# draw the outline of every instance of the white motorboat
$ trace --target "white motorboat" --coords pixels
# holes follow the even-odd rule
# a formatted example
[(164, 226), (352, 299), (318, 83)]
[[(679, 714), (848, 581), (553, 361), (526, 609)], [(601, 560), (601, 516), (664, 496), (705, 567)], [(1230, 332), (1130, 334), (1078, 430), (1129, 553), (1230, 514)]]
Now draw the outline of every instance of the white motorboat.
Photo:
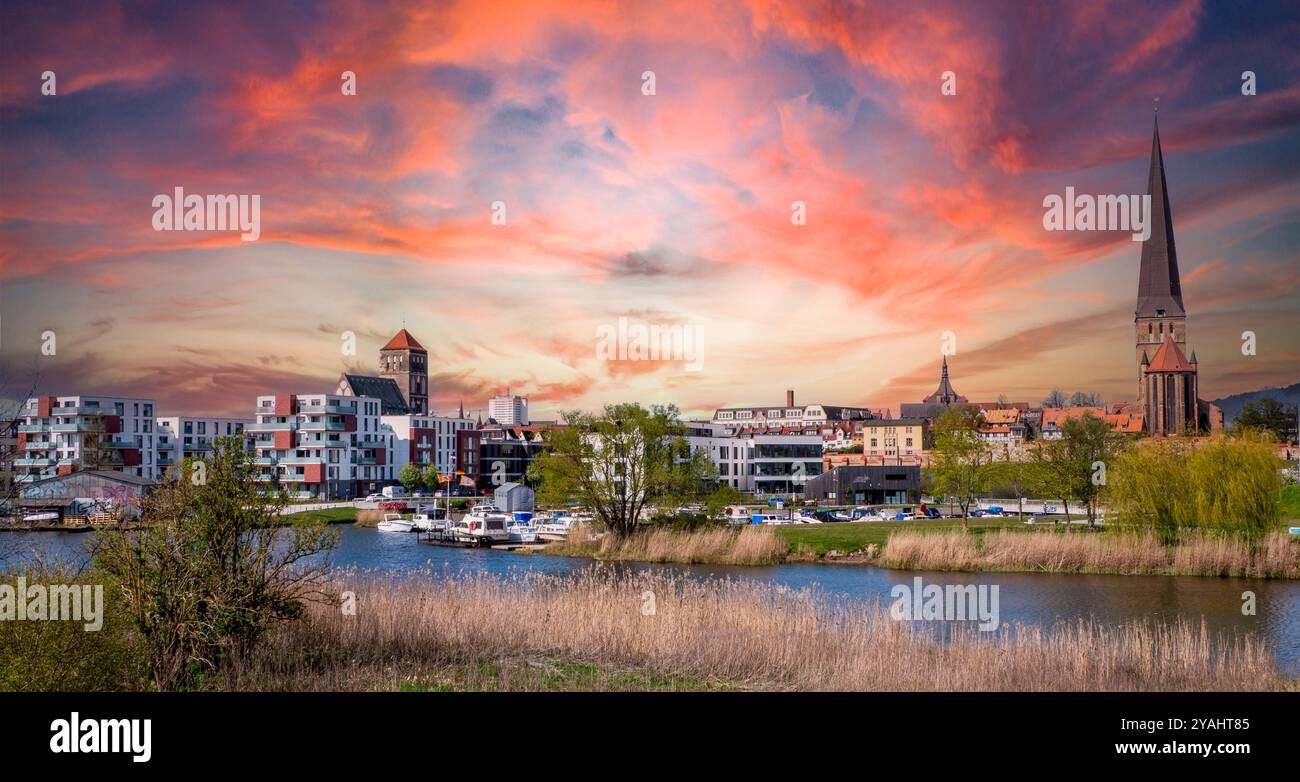
[(808, 524), (820, 524), (824, 522), (821, 519), (810, 513), (803, 511), (799, 511), (794, 514), (793, 519), (795, 523)]
[(446, 520), (439, 519), (428, 513), (421, 512), (414, 515), (411, 521), (414, 530), (426, 532), (444, 531), (446, 528)]
[(508, 517), (497, 510), (495, 504), (484, 503), (476, 506), (471, 512), (447, 525), (447, 532), (460, 540), (476, 542), (481, 545), (493, 542), (503, 542), (509, 539), (507, 528)]
[(537, 530), (529, 524), (523, 523), (513, 523), (508, 525), (506, 529), (509, 542), (526, 543), (533, 543), (537, 541)]
[(399, 514), (393, 513), (385, 514), (383, 521), (378, 523), (377, 528), (379, 531), (390, 532), (411, 532), (414, 527), (413, 521), (403, 519)]
[(536, 538), (541, 540), (554, 541), (562, 541), (566, 539), (573, 525), (576, 520), (574, 516), (566, 515), (555, 515), (539, 524), (534, 525)]

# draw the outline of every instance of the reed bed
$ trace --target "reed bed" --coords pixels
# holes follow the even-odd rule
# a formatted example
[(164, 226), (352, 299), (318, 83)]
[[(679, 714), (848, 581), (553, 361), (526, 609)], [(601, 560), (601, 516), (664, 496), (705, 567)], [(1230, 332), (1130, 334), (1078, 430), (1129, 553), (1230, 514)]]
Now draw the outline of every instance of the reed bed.
[(941, 531), (900, 531), (889, 537), (879, 560), (885, 566), (909, 569), (960, 570), (1029, 570), (1033, 571), (1292, 578), (1300, 577), (1300, 545), (1285, 532), (1272, 532), (1257, 545), (1254, 555), (1241, 539), (1193, 532), (1177, 545), (1166, 547), (1151, 533), (1062, 533), (1003, 530), (984, 534), (979, 545), (973, 536), (960, 530)]
[(667, 527), (658, 527), (621, 538), (608, 534), (596, 538), (587, 527), (575, 528), (564, 543), (548, 547), (548, 553), (589, 556), (605, 560), (627, 560), (692, 564), (747, 565), (766, 565), (784, 561), (789, 547), (771, 528), (751, 525), (742, 527), (713, 527), (696, 530), (680, 530)]
[(1212, 638), (1204, 625), (1133, 623), (1110, 627), (1091, 622), (1042, 627), (1010, 626), (991, 633), (958, 631), (943, 643), (914, 623), (891, 620), (885, 604), (817, 601), (811, 593), (730, 580), (692, 581), (666, 574), (629, 573), (596, 566), (574, 576), (552, 577), (538, 575), (441, 577), (428, 573), (404, 576), (340, 573), (337, 588), (357, 593), (356, 615), (345, 615), (335, 606), (313, 605), (304, 619), (279, 630), (259, 657), (258, 668), (242, 680), (242, 687), (261, 689), (364, 689), (400, 687), (433, 671), (490, 660), (582, 660), (603, 668), (631, 666), (747, 689), (832, 690), (1264, 690), (1294, 687), (1278, 672), (1263, 643), (1252, 635)]

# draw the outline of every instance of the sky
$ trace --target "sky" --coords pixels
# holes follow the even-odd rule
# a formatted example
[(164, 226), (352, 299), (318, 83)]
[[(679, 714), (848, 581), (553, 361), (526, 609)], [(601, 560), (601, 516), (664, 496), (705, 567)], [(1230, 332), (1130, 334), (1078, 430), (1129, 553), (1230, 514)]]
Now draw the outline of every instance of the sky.
[[(38, 391), (156, 398), (161, 414), (251, 415), (258, 394), (331, 392), (343, 371), (376, 372), (378, 348), (403, 325), (430, 351), (432, 408), (478, 410), (504, 389), (529, 396), (533, 417), (612, 402), (673, 403), (690, 415), (729, 405), (799, 402), (897, 408), (933, 392), (946, 347), (954, 387), (972, 400), (1040, 401), (1052, 387), (1099, 393), (1107, 403), (1136, 396), (1132, 322), (1141, 245), (1123, 231), (1045, 231), (1043, 199), (1050, 194), (1144, 194), (1157, 104), (1188, 325), (1205, 399), (1300, 380), (1300, 13), (1293, 2), (1038, 3), (1002, 2), (476, 2), (92, 3), (83, 6), (6, 2), (0, 12), (0, 396)], [(227, 231), (155, 231), (153, 198), (180, 187), (190, 194), (258, 194), (261, 207), (257, 242)], [(605, 360), (598, 337), (620, 320), (701, 335), (699, 360)], [(1254, 72), (1255, 95), (1243, 95), (1243, 71)], [(355, 95), (343, 94), (344, 71), (355, 74)], [(1255, 355), (1242, 354), (1245, 331), (1254, 333)]]

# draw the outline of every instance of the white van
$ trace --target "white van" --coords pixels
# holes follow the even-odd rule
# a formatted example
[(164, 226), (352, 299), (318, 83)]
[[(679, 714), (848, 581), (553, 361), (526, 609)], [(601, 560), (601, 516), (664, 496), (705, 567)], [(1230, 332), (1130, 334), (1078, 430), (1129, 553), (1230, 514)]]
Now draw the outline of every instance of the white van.
[(404, 487), (400, 486), (387, 486), (382, 489), (382, 494), (385, 498), (392, 499), (401, 499), (406, 497), (407, 493)]

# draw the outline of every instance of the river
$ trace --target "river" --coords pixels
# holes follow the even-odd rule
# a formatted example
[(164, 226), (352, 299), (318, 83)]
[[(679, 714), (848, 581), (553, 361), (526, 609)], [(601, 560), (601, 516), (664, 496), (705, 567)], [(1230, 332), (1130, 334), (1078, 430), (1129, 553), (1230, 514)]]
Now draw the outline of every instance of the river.
[[(634, 569), (662, 568), (694, 578), (732, 578), (798, 589), (808, 588), (823, 596), (891, 602), (890, 590), (897, 584), (911, 584), (918, 575), (928, 584), (998, 584), (1000, 618), (1004, 622), (1050, 626), (1057, 622), (1090, 618), (1111, 625), (1134, 619), (1204, 621), (1212, 633), (1255, 633), (1271, 648), (1281, 669), (1300, 676), (1300, 581), (1232, 578), (1015, 573), (966, 573), (906, 571), (847, 564), (793, 563), (766, 567), (636, 564), (618, 565)], [(350, 525), (337, 525), (341, 533), (340, 545), (329, 556), (335, 566), (371, 570), (435, 572), (436, 576), (483, 572), (501, 575), (528, 572), (562, 575), (593, 566), (590, 560), (537, 554), (524, 555), (485, 549), (446, 548), (418, 544), (412, 534), (382, 532)], [(0, 532), (0, 568), (35, 556), (85, 562), (95, 533), (33, 532)], [(1243, 592), (1255, 593), (1255, 616), (1242, 615)]]

